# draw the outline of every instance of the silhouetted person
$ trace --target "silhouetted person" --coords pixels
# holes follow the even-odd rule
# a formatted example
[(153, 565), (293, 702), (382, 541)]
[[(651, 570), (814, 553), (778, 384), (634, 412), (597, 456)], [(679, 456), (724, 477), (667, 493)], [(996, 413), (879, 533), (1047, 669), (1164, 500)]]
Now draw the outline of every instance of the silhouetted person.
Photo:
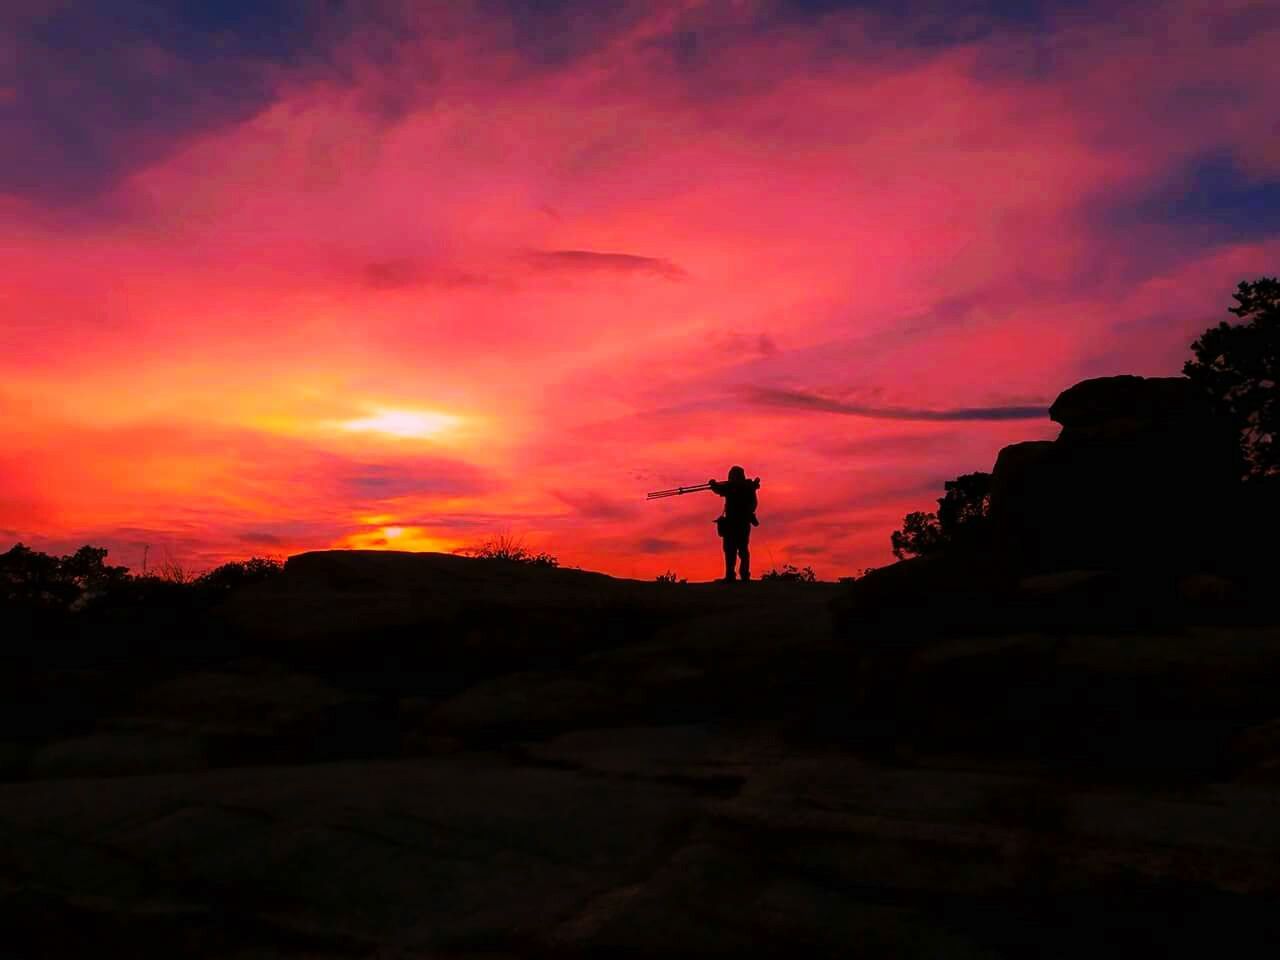
[(708, 480), (710, 489), (725, 499), (723, 515), (717, 521), (718, 530), (722, 538), (725, 561), (725, 581), (735, 581), (735, 557), (738, 558), (738, 577), (744, 581), (750, 580), (750, 566), (749, 543), (751, 527), (759, 524), (755, 514), (758, 505), (757, 490), (760, 484), (759, 477), (749, 481), (742, 466), (733, 466), (729, 471), (727, 481)]

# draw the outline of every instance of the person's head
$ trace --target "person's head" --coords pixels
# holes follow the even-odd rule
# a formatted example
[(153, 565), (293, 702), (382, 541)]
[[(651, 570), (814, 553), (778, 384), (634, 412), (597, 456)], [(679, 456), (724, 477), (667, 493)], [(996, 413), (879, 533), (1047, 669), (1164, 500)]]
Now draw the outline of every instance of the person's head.
[(728, 479), (731, 481), (743, 481), (747, 478), (743, 467), (735, 465), (731, 467), (728, 473)]

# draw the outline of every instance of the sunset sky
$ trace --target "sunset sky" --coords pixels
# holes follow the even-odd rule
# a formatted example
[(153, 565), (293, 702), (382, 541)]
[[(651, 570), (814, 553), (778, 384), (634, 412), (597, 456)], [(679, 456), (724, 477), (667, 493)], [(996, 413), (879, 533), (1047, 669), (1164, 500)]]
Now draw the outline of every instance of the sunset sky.
[(948, 477), (990, 468), (1002, 444), (1057, 435), (1043, 411), (1061, 389), (1091, 375), (1176, 375), (1197, 332), (1223, 318), (1237, 281), (1277, 272), (1280, 257), (1280, 3), (1202, 0), (1011, 3), (994, 0), (725, 0), (404, 2), (19, 0), (0, 15), (0, 551), (19, 541), (51, 551), (99, 543), (118, 564), (169, 559), (197, 569), (231, 558), (338, 546), (450, 551), (505, 532), (572, 565), (646, 579), (669, 569), (696, 580), (722, 573), (710, 494), (646, 503), (645, 491), (724, 476), (731, 463), (763, 478), (754, 567), (810, 563), (825, 580), (889, 561), (889, 535), (906, 511), (931, 507)]

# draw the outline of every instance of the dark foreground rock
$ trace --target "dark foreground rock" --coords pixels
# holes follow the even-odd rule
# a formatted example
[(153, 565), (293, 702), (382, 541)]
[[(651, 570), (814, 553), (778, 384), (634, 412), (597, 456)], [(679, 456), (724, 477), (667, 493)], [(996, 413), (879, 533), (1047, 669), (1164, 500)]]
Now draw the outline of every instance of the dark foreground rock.
[[(1222, 582), (1148, 582), (1151, 598), (1194, 593), (1195, 601), (1133, 624), (1079, 613), (1130, 582), (1087, 570), (1004, 584), (998, 597), (938, 565), (917, 564), (846, 590), (828, 584), (665, 585), (427, 555), (335, 554), (295, 557), (280, 580), (235, 594), (201, 630), (197, 653), (152, 644), (146, 658), (86, 654), (81, 638), (8, 678), (12, 718), (0, 756), (0, 926), (15, 957), (639, 957), (768, 955), (951, 957), (1071, 956), (1118, 949), (1144, 955), (1262, 954), (1280, 935), (1280, 706), (1280, 629), (1255, 616), (1240, 618)], [(952, 582), (951, 608), (913, 605)]]

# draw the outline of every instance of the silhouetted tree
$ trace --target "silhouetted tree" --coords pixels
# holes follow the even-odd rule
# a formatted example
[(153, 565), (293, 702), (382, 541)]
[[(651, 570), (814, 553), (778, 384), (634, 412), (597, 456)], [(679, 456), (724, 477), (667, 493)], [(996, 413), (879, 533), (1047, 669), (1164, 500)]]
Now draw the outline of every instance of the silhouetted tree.
[(945, 495), (938, 499), (937, 513), (913, 512), (905, 516), (902, 529), (891, 534), (892, 553), (899, 559), (931, 554), (956, 545), (977, 545), (987, 533), (990, 502), (990, 473), (974, 472), (944, 483)]
[(916, 511), (905, 515), (902, 528), (891, 533), (891, 543), (894, 556), (900, 560), (912, 556), (921, 556), (931, 554), (940, 549), (944, 543), (941, 528), (936, 514), (922, 511)]
[(938, 502), (937, 516), (944, 538), (951, 542), (976, 536), (982, 530), (989, 515), (991, 474), (983, 472), (973, 472), (944, 483), (945, 494)]
[(1223, 322), (1205, 331), (1191, 346), (1195, 359), (1185, 363), (1183, 373), (1207, 392), (1220, 412), (1231, 419), (1240, 431), (1242, 449), (1248, 477), (1280, 477), (1280, 399), (1277, 395), (1280, 391), (1280, 281), (1269, 276), (1253, 282), (1241, 282), (1233, 296), (1238, 305), (1227, 309), (1242, 321), (1238, 326)]
[(283, 570), (282, 561), (259, 557), (227, 563), (199, 575), (175, 563), (162, 564), (160, 572), (138, 577), (132, 576), (126, 567), (106, 564), (107, 548), (84, 545), (75, 552), (59, 558), (18, 544), (0, 556), (0, 600), (15, 604), (76, 611), (87, 603), (106, 597), (129, 602), (155, 602), (164, 597), (171, 599), (183, 595), (189, 600), (208, 600), (244, 585), (271, 579)]
[(107, 549), (85, 545), (78, 549), (74, 554), (62, 557), (59, 561), (60, 574), (82, 591), (101, 591), (124, 582), (129, 576), (128, 569), (123, 566), (113, 566), (106, 563)]
[(108, 565), (105, 561), (107, 549), (84, 545), (73, 554), (58, 558), (19, 544), (0, 556), (0, 598), (11, 602), (30, 603), (59, 607), (69, 606), (83, 596), (101, 593), (129, 579), (126, 567)]
[(65, 596), (67, 586), (58, 579), (58, 559), (18, 543), (0, 557), (0, 590), (5, 600), (17, 602), (32, 602), (39, 601), (59, 603), (68, 602), (71, 598)]
[(216, 591), (229, 591), (248, 584), (266, 581), (278, 576), (283, 570), (283, 564), (279, 559), (259, 557), (255, 557), (242, 561), (234, 561), (223, 564), (197, 577), (195, 583), (198, 587)]

